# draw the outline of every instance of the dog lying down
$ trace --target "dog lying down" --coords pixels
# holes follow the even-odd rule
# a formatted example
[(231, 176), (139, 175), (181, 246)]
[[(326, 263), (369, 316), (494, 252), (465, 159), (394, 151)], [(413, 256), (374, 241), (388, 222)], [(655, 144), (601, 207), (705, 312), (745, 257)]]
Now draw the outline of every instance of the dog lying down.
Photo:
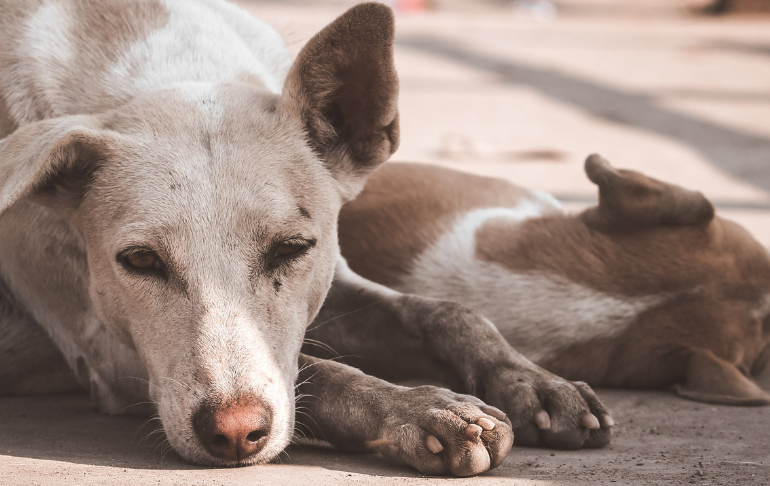
[[(402, 292), (460, 302), (490, 318), (510, 344), (538, 365), (570, 380), (583, 380), (593, 386), (666, 389), (693, 400), (734, 405), (769, 405), (770, 397), (750, 379), (770, 362), (770, 259), (766, 250), (739, 225), (714, 215), (713, 206), (703, 195), (626, 170), (616, 170), (596, 154), (587, 159), (585, 169), (590, 180), (599, 186), (599, 204), (578, 214), (563, 214), (558, 202), (547, 194), (529, 191), (500, 180), (485, 178), (425, 165), (387, 164), (373, 174), (360, 197), (344, 206), (340, 220), (340, 245), (351, 268), (362, 276)], [(334, 349), (343, 356), (351, 351), (342, 344)]]
[[(339, 256), (337, 222), (340, 206), (361, 191), (367, 175), (390, 156), (398, 145), (397, 83), (392, 54), (394, 24), (391, 10), (378, 3), (356, 5), (310, 40), (294, 62), (277, 32), (231, 4), (218, 0), (0, 0), (0, 393), (44, 393), (87, 388), (99, 410), (110, 413), (158, 414), (169, 442), (184, 459), (197, 464), (229, 466), (269, 462), (288, 445), (296, 426), (349, 450), (374, 451), (427, 473), (478, 474), (500, 464), (513, 443), (569, 448), (600, 447), (610, 442), (612, 418), (585, 382), (569, 382), (538, 367), (512, 349), (489, 321), (460, 305), (395, 291), (354, 274)], [(311, 346), (300, 352), (309, 325), (331, 345), (367, 356), (368, 375), (346, 365), (311, 357), (320, 350)], [(443, 378), (468, 396), (437, 387), (402, 388), (381, 379)]]

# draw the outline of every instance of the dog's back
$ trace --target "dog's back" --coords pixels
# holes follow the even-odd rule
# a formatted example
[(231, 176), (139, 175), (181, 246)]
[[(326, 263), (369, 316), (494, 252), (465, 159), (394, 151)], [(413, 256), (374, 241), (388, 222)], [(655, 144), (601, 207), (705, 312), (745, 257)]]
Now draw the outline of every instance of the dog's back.
[(284, 41), (271, 27), (228, 3), (203, 0), (159, 0), (129, 1), (71, 0), (52, 2), (17, 0), (4, 0), (0, 8), (0, 139), (26, 123), (42, 119), (73, 114), (99, 113), (119, 106), (142, 94), (163, 90), (174, 90), (200, 101), (200, 92), (218, 83), (238, 81), (257, 84), (274, 93), (280, 92), (292, 60)]
[(562, 215), (555, 200), (499, 180), (483, 178), (436, 167), (389, 163), (373, 175), (360, 197), (344, 207), (340, 220), (341, 249), (353, 269), (368, 278), (404, 292), (461, 302), (489, 317), (517, 350), (554, 373), (598, 386), (665, 387), (679, 383), (679, 394), (703, 400), (737, 404), (770, 403), (770, 398), (745, 377), (762, 369), (770, 358), (770, 259), (765, 251), (742, 227), (713, 216), (713, 206), (701, 195), (627, 171), (618, 171), (594, 157), (586, 164), (590, 177), (601, 186), (601, 204), (579, 215)]

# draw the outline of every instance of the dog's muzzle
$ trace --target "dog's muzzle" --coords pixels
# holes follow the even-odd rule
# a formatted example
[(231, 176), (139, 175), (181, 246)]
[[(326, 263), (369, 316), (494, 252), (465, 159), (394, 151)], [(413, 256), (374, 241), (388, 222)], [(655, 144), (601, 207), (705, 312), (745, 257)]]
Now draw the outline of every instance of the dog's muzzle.
[(203, 403), (193, 417), (192, 421), (193, 429), (204, 447), (212, 456), (230, 462), (239, 463), (261, 451), (267, 444), (272, 422), (272, 412), (260, 399), (254, 396), (241, 396), (222, 403)]

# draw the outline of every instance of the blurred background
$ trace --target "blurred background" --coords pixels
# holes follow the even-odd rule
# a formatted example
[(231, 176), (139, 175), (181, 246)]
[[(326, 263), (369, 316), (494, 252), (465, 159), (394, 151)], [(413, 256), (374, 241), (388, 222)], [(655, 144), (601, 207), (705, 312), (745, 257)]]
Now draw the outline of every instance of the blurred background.
[[(581, 167), (586, 156), (597, 151), (617, 166), (632, 169), (706, 193), (722, 215), (744, 224), (765, 246), (770, 246), (770, 0), (422, 0), (389, 0), (397, 13), (396, 63), (400, 78), (401, 147), (391, 160), (434, 163), (477, 174), (501, 177), (526, 187), (550, 191), (574, 211), (596, 201), (596, 188), (586, 179)], [(236, 0), (238, 4), (271, 23), (287, 38), (295, 53), (318, 30), (357, 1), (349, 0)]]

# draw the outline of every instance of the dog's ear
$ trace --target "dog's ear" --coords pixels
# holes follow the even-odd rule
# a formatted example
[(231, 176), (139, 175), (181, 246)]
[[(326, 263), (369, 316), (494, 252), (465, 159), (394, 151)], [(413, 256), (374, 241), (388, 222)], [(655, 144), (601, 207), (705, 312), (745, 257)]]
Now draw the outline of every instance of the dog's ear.
[(608, 162), (598, 155), (594, 154), (588, 157), (585, 163), (585, 170), (589, 179), (599, 186), (599, 205), (583, 212), (581, 216), (585, 224), (601, 231), (634, 231), (664, 225), (675, 225), (706, 226), (713, 220), (715, 213), (713, 205), (702, 193), (688, 190), (678, 186), (662, 182), (635, 171), (614, 169)]
[(280, 109), (300, 119), (311, 146), (339, 182), (343, 197), (350, 200), (361, 190), (366, 176), (381, 163), (388, 159), (398, 146), (399, 134), (397, 105), (398, 81), (393, 60), (394, 22), (392, 11), (382, 4), (368, 3), (354, 6), (312, 38), (302, 49), (288, 75), (279, 104)]
[(96, 118), (87, 116), (74, 116), (46, 120), (23, 126), (0, 142), (0, 215), (20, 198), (29, 197), (38, 203), (47, 206), (62, 216), (66, 216), (77, 208), (99, 164), (107, 155), (110, 145), (110, 137), (100, 130)]

